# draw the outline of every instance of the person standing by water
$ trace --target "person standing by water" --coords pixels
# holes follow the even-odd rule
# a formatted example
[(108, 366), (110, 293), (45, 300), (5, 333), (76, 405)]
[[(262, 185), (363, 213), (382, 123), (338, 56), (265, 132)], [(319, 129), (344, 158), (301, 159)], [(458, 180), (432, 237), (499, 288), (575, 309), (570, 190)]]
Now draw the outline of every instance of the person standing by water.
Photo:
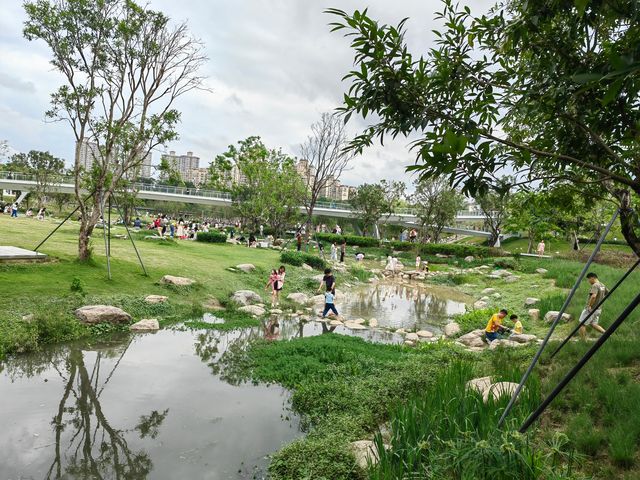
[(346, 251), (346, 240), (343, 239), (343, 240), (340, 246), (340, 263), (344, 263), (344, 259)]
[(587, 280), (591, 286), (586, 306), (580, 316), (579, 322), (582, 323), (584, 319), (593, 311), (589, 318), (580, 328), (580, 334), (583, 340), (586, 340), (587, 334), (586, 326), (590, 326), (601, 333), (605, 333), (605, 330), (599, 325), (599, 321), (602, 311), (603, 310), (599, 307), (594, 312), (593, 308), (598, 305), (607, 293), (607, 289), (605, 285), (599, 281), (597, 274), (591, 272), (587, 274)]
[(324, 284), (326, 287), (326, 291), (332, 291), (335, 295), (335, 284), (336, 286), (335, 278), (332, 273), (331, 269), (328, 268), (324, 270), (324, 275), (321, 281), (317, 290), (317, 293), (320, 293)]
[(322, 315), (322, 318), (326, 318), (328, 312), (331, 311), (336, 317), (340, 315), (339, 314), (334, 304), (335, 296), (333, 292), (327, 291), (325, 294), (325, 303)]
[(278, 295), (283, 290), (286, 274), (286, 269), (284, 265), (281, 265), (278, 270), (279, 279), (278, 280)]
[(416, 271), (420, 271), (421, 269), (421, 263), (422, 263), (420, 255), (417, 255), (416, 258), (415, 263), (415, 267)]
[(280, 277), (277, 270), (273, 269), (270, 275), (267, 283), (265, 287), (265, 291), (271, 288), (271, 308), (275, 307), (279, 302), (279, 292), (281, 289), (279, 286)]
[(542, 257), (544, 254), (545, 248), (546, 246), (544, 240), (541, 240), (537, 246), (537, 253), (539, 257)]

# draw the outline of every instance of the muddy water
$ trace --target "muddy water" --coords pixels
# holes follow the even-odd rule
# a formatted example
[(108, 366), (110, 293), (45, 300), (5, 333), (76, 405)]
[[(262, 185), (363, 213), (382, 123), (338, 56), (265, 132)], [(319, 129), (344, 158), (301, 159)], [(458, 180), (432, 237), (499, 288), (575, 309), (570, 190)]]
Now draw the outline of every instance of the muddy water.
[(347, 318), (376, 318), (380, 326), (392, 329), (404, 328), (409, 329), (425, 329), (441, 334), (441, 328), (449, 321), (451, 316), (457, 314), (465, 312), (465, 305), (471, 302), (471, 298), (452, 289), (432, 286), (426, 286), (420, 283), (396, 282), (383, 282), (353, 290), (336, 301), (339, 311)]

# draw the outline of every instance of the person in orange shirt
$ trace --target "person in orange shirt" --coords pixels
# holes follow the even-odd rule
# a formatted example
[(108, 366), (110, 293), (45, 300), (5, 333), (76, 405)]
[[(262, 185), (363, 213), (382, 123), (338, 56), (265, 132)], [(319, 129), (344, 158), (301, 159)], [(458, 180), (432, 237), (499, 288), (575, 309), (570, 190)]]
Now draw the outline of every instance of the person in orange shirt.
[(497, 313), (492, 315), (487, 324), (485, 331), (485, 336), (488, 343), (490, 343), (494, 340), (500, 338), (498, 331), (501, 327), (502, 321), (508, 313), (507, 309), (502, 309)]

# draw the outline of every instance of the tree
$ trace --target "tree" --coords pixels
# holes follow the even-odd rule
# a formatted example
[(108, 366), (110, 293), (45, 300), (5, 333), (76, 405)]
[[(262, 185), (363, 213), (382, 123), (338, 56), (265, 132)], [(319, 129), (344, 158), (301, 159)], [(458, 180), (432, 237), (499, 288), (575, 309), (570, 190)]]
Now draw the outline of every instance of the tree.
[(11, 171), (16, 171), (26, 173), (34, 176), (36, 183), (35, 189), (29, 193), (35, 198), (39, 208), (50, 193), (51, 188), (60, 178), (64, 174), (65, 165), (63, 160), (55, 157), (49, 152), (32, 150), (27, 153), (19, 153), (12, 155), (11, 159), (7, 166)]
[[(480, 209), (484, 216), (484, 227), (490, 231), (491, 235), (489, 239), (489, 245), (494, 245), (498, 240), (507, 212), (510, 197), (510, 193), (508, 189), (500, 188), (496, 189), (492, 188), (488, 191), (477, 195), (475, 199)], [(510, 187), (507, 183), (506, 188)], [(504, 186), (503, 182), (500, 183)]]
[(421, 225), (432, 242), (438, 243), (443, 229), (454, 222), (457, 214), (463, 206), (463, 196), (454, 189), (451, 188), (446, 180), (441, 178), (433, 178), (435, 179), (418, 180), (415, 185), (415, 192), (410, 198), (411, 203), (417, 217), (420, 219)]
[(354, 210), (359, 213), (359, 219), (363, 226), (364, 235), (366, 235), (369, 227), (376, 224), (385, 214), (389, 215), (393, 213), (404, 192), (405, 187), (403, 182), (390, 181), (383, 180), (377, 184), (363, 184), (358, 188), (354, 198), (349, 200)]
[[(43, 40), (51, 50), (53, 67), (64, 77), (64, 84), (52, 94), (51, 109), (45, 114), (48, 119), (66, 121), (74, 133), (76, 144), (73, 173), (75, 178), (75, 194), (81, 214), (78, 248), (79, 259), (86, 260), (90, 255), (89, 243), (91, 234), (109, 198), (118, 186), (125, 173), (138, 167), (152, 148), (177, 138), (176, 127), (181, 115), (172, 107), (177, 98), (189, 91), (201, 87), (202, 79), (197, 72), (206, 59), (202, 53), (203, 45), (189, 35), (186, 23), (172, 27), (165, 15), (138, 5), (132, 0), (108, 0), (97, 2), (86, 0), (37, 0), (24, 3), (27, 18), (23, 34), (29, 40)], [(81, 156), (82, 148), (89, 146), (94, 156), (91, 171), (85, 171)], [(88, 199), (84, 188), (93, 194)]]
[(347, 117), (355, 113), (367, 117), (370, 113), (375, 119), (350, 145), (357, 152), (386, 135), (419, 135), (414, 145), (418, 162), (410, 168), (430, 177), (445, 175), (453, 185), (460, 185), (466, 194), (486, 193), (496, 182), (496, 172), (511, 168), (518, 186), (527, 186), (538, 179), (546, 189), (558, 183), (595, 186), (603, 195), (612, 194), (620, 207), (621, 230), (628, 244), (640, 255), (640, 240), (635, 229), (639, 218), (632, 208), (632, 191), (640, 195), (640, 155), (638, 144), (640, 113), (637, 51), (640, 47), (637, 18), (640, 13), (639, 2), (547, 1), (542, 9), (537, 1), (507, 0), (483, 16), (474, 17), (469, 7), (460, 7), (452, 0), (445, 0), (437, 19), (444, 25), (437, 33), (436, 46), (416, 59), (405, 42), (405, 20), (396, 26), (381, 25), (359, 10), (350, 15), (336, 8), (328, 11), (338, 17), (333, 30), (346, 30), (355, 53), (355, 69), (346, 76), (352, 82), (340, 111)]
[(234, 208), (245, 224), (248, 222), (254, 230), (262, 223), (270, 224), (279, 234), (287, 224), (291, 223), (297, 214), (304, 195), (305, 187), (301, 178), (296, 171), (293, 159), (276, 149), (268, 149), (258, 137), (254, 136), (238, 142), (238, 147), (231, 145), (226, 152), (216, 157), (209, 167), (211, 185), (215, 188), (230, 192)]
[(173, 163), (169, 161), (166, 157), (162, 157), (160, 163), (158, 167), (159, 175), (159, 184), (163, 185), (176, 186), (180, 186), (184, 185), (184, 182), (179, 171)]
[(307, 217), (307, 236), (310, 233), (313, 213), (317, 202), (330, 182), (337, 181), (348, 166), (354, 155), (345, 149), (348, 143), (344, 123), (340, 117), (327, 113), (323, 113), (320, 120), (311, 126), (312, 133), (301, 146), (300, 150), (303, 161), (307, 161), (306, 170), (306, 192), (303, 201)]
[(553, 230), (557, 230), (555, 209), (551, 202), (551, 198), (547, 193), (540, 191), (521, 191), (512, 195), (507, 206), (507, 211), (504, 223), (505, 230), (509, 232), (516, 233), (525, 232), (528, 238), (528, 242), (527, 253), (532, 253), (534, 246), (534, 242), (543, 239), (550, 234)]

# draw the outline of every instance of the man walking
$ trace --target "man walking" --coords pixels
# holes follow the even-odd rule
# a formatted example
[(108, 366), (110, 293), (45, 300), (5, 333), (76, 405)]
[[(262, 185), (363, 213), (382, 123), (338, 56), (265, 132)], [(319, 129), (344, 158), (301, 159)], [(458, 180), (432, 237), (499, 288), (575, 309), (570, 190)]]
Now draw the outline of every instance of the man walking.
[(607, 290), (604, 284), (599, 281), (598, 277), (595, 273), (591, 272), (587, 274), (587, 280), (591, 285), (586, 307), (582, 312), (580, 316), (580, 323), (591, 313), (592, 313), (588, 320), (580, 327), (580, 334), (583, 340), (586, 340), (587, 332), (586, 326), (588, 325), (603, 334), (606, 331), (599, 325), (599, 321), (601, 313), (601, 309), (599, 306), (596, 311), (592, 310), (599, 304), (606, 294)]
[(12, 204), (11, 213), (11, 217), (13, 218), (17, 218), (18, 216), (18, 204), (19, 203), (15, 202)]

